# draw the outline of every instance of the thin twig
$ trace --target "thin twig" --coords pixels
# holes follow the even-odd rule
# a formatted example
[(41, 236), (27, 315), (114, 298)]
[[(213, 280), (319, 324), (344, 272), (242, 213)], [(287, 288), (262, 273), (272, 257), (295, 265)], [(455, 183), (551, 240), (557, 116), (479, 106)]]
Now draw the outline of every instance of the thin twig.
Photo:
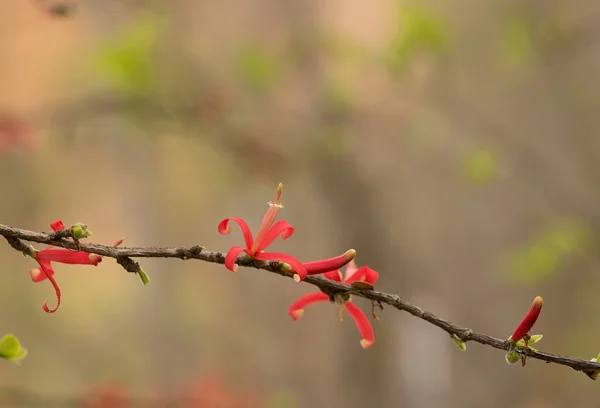
[[(160, 248), (156, 247), (116, 247), (94, 244), (78, 244), (64, 237), (70, 237), (70, 229), (62, 230), (51, 233), (43, 233), (15, 228), (0, 224), (0, 235), (5, 237), (11, 246), (18, 251), (22, 252), (28, 248), (21, 240), (98, 254), (107, 257), (113, 258), (129, 272), (136, 272), (140, 266), (130, 258), (176, 258), (184, 260), (193, 259), (214, 263), (224, 264), (225, 254), (208, 250), (201, 246)], [(497, 338), (462, 327), (422, 309), (404, 300), (398, 295), (367, 289), (362, 289), (316, 276), (308, 276), (304, 281), (317, 287), (327, 294), (352, 294), (381, 304), (385, 304), (424, 320), (448, 333), (450, 336), (455, 335), (464, 342), (472, 341), (498, 349), (508, 351), (513, 347), (507, 340)], [(539, 351), (535, 352), (529, 349), (515, 348), (517, 352), (531, 358), (570, 367), (575, 370), (590, 373), (600, 369), (600, 364), (586, 360), (557, 355)], [(240, 257), (237, 262), (240, 266), (252, 267), (285, 276), (292, 277), (279, 262), (256, 261), (247, 257)]]

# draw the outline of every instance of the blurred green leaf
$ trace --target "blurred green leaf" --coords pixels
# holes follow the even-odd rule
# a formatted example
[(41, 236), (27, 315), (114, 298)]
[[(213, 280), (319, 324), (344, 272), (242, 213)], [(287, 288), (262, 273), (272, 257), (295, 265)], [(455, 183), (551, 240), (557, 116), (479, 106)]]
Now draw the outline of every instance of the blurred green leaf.
[(571, 258), (585, 253), (589, 250), (593, 237), (591, 229), (581, 221), (574, 220), (556, 222), (538, 233), (526, 247), (514, 255), (511, 260), (511, 273), (522, 281), (536, 282), (551, 276)]
[(269, 53), (254, 45), (251, 45), (244, 48), (241, 52), (238, 58), (238, 71), (243, 80), (252, 88), (257, 91), (265, 91), (271, 88), (279, 78), (281, 73), (281, 66), (280, 62), (274, 55)]
[(100, 77), (106, 79), (119, 90), (127, 93), (144, 94), (148, 92), (156, 79), (155, 66), (153, 59), (158, 40), (165, 27), (164, 21), (154, 14), (148, 12), (142, 14), (115, 37), (105, 43), (101, 48), (96, 60), (97, 69)]
[(347, 110), (352, 108), (354, 102), (354, 98), (350, 90), (348, 85), (338, 78), (333, 78), (326, 83), (325, 90), (325, 100), (329, 107), (330, 108), (337, 112), (346, 112)]
[(534, 48), (531, 22), (527, 19), (521, 16), (513, 16), (506, 23), (502, 37), (502, 41), (508, 61), (511, 65), (521, 65), (529, 61), (532, 57), (534, 53)]
[(23, 348), (17, 338), (13, 334), (8, 334), (3, 337), (0, 341), (0, 358), (2, 358), (18, 363), (27, 356), (27, 350)]
[(490, 150), (479, 149), (473, 149), (466, 154), (463, 160), (463, 173), (467, 180), (475, 184), (481, 185), (490, 183), (492, 181), (496, 178), (498, 169), (497, 160), (494, 154)]
[(449, 40), (448, 30), (441, 18), (430, 11), (420, 7), (414, 6), (409, 6), (399, 9), (396, 32), (391, 42), (389, 52), (389, 60), (392, 67), (397, 70), (404, 68), (419, 52), (427, 52), (436, 54), (444, 51), (448, 48)]
[(323, 38), (325, 51), (334, 59), (355, 63), (365, 61), (369, 56), (369, 49), (356, 40), (338, 35), (330, 35)]
[(313, 148), (315, 149), (315, 153), (322, 154), (333, 157), (338, 157), (346, 155), (351, 151), (352, 140), (339, 126), (328, 126), (322, 129), (321, 136), (314, 141)]

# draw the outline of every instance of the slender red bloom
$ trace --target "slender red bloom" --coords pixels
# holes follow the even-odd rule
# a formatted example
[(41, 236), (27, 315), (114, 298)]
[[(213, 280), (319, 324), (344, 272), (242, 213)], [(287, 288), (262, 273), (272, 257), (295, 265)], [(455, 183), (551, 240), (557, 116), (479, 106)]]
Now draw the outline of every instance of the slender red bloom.
[(304, 265), (295, 258), (288, 254), (277, 252), (263, 252), (276, 238), (280, 237), (284, 240), (292, 236), (294, 229), (290, 224), (282, 220), (275, 222), (278, 212), (283, 206), (280, 201), (283, 185), (280, 183), (277, 190), (275, 202), (269, 202), (269, 207), (264, 216), (258, 232), (255, 238), (246, 222), (242, 219), (237, 217), (226, 218), (219, 223), (218, 228), (219, 233), (224, 235), (231, 233), (231, 227), (228, 221), (234, 221), (239, 225), (245, 240), (245, 247), (235, 246), (229, 249), (225, 259), (225, 266), (234, 273), (238, 267), (236, 263), (238, 256), (243, 252), (256, 260), (285, 262), (291, 266), (295, 273), (293, 278), (300, 283), (308, 274)]
[[(48, 313), (53, 313), (57, 311), (60, 305), (61, 299), (61, 292), (57, 283), (53, 277), (54, 271), (51, 262), (56, 262), (68, 264), (75, 264), (92, 265), (97, 266), (102, 259), (101, 255), (79, 251), (73, 251), (66, 249), (49, 247), (35, 252), (35, 258), (41, 268), (30, 269), (30, 275), (33, 282), (39, 282), (48, 279), (54, 287), (57, 299), (57, 306), (53, 309), (49, 309), (47, 305), (47, 300), (43, 305), (43, 309)], [(51, 228), (55, 231), (64, 229), (65, 227), (61, 220), (51, 223)]]
[(509, 341), (516, 342), (523, 338), (532, 328), (536, 322), (540, 314), (542, 308), (543, 302), (543, 297), (537, 296), (534, 300), (529, 310), (523, 319), (517, 327), (514, 332), (509, 338)]
[[(334, 301), (341, 305), (340, 314), (341, 321), (343, 310), (346, 310), (352, 317), (361, 335), (361, 346), (365, 349), (372, 345), (375, 340), (373, 329), (367, 317), (362, 310), (352, 303), (351, 295), (340, 297), (335, 297)], [(352, 258), (346, 269), (346, 274), (344, 278), (339, 270), (333, 270), (326, 272), (323, 276), (327, 279), (338, 282), (349, 284), (356, 282), (364, 282), (374, 286), (380, 274), (368, 267), (364, 266), (357, 268)], [(288, 312), (293, 320), (297, 320), (303, 316), (305, 307), (313, 303), (329, 301), (330, 297), (324, 293), (320, 292), (315, 292), (306, 295), (300, 298), (293, 303)]]
[(304, 263), (303, 264), (307, 271), (307, 274), (310, 275), (320, 274), (326, 272), (336, 270), (347, 264), (353, 260), (356, 256), (356, 252), (354, 249), (350, 249), (343, 254), (337, 257), (321, 260)]

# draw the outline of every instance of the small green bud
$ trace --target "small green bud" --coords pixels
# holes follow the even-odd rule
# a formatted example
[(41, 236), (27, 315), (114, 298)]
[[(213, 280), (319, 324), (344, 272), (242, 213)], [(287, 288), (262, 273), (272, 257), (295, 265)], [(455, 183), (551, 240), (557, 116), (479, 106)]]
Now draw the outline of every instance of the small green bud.
[[(583, 371), (587, 376), (593, 380), (596, 380), (598, 376), (600, 373), (600, 371), (592, 370), (583, 370)], [(600, 354), (597, 354), (599, 355), (595, 358), (590, 359), (591, 362), (599, 362), (600, 358)]]
[(11, 334), (6, 334), (0, 341), (0, 357), (16, 363), (16, 364), (20, 364), (20, 360), (21, 360), (27, 356), (27, 350), (23, 348), (18, 340), (15, 336)]
[(148, 275), (140, 268), (140, 269), (137, 273), (141, 280), (144, 286), (145, 286), (150, 283), (150, 279)]
[(293, 270), (293, 268), (288, 263), (284, 262), (279, 262), (279, 263), (281, 270), (287, 273), (291, 273)]
[(519, 354), (516, 351), (512, 350), (505, 355), (505, 359), (508, 364), (513, 365), (517, 363), (521, 358)]
[(89, 230), (88, 229), (87, 225), (82, 223), (76, 223), (71, 227), (72, 235), (75, 239), (81, 239), (86, 238), (94, 234)]
[(460, 350), (465, 351), (466, 351), (466, 345), (456, 334), (452, 334), (452, 336), (451, 336), (454, 343)]

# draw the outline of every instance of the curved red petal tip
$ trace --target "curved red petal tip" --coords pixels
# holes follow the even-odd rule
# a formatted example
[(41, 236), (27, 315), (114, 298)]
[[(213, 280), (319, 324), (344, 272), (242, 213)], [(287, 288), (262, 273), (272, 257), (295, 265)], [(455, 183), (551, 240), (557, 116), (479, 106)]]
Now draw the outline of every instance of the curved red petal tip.
[(360, 343), (364, 350), (373, 344), (375, 340), (373, 329), (368, 319), (362, 310), (355, 305), (351, 302), (347, 302), (345, 305), (346, 309), (352, 317), (357, 327), (362, 338)]
[(309, 305), (313, 303), (320, 302), (329, 301), (329, 296), (321, 292), (315, 292), (303, 296), (296, 300), (291, 306), (288, 311), (288, 313), (294, 321), (299, 319), (304, 313), (304, 309)]
[(237, 272), (238, 266), (235, 262), (237, 261), (237, 259), (241, 252), (245, 251), (245, 248), (243, 248), (239, 246), (235, 246), (231, 248), (230, 249), (226, 255), (224, 263), (227, 269), (228, 269), (233, 272)]
[(323, 276), (326, 280), (327, 279), (338, 282), (342, 282), (342, 273), (338, 270), (334, 270), (336, 271), (332, 271), (324, 273)]
[(379, 273), (370, 268), (366, 266), (362, 266), (356, 270), (357, 271), (353, 273), (343, 282), (350, 284), (357, 282), (361, 282), (369, 284), (370, 286), (374, 286), (379, 277)]
[(343, 266), (350, 263), (356, 255), (356, 251), (354, 249), (350, 249), (343, 254), (339, 256), (332, 258), (321, 260), (309, 262), (303, 264), (307, 270), (308, 275), (320, 274), (321, 273), (338, 270)]
[(95, 266), (97, 266), (99, 262), (103, 261), (102, 260), (102, 256), (97, 254), (91, 253), (88, 256), (88, 258), (91, 264)]
[(231, 227), (229, 224), (229, 218), (227, 218), (223, 220), (218, 224), (218, 232), (223, 235), (229, 234), (231, 231)]
[(43, 304), (43, 310), (47, 313), (53, 313), (57, 311), (60, 306), (61, 300), (61, 292), (59, 287), (57, 283), (52, 276), (52, 275), (47, 273), (44, 267), (42, 267), (42, 272), (46, 273), (47, 277), (53, 286), (54, 287), (57, 299), (57, 304), (55, 308), (53, 309), (49, 309), (47, 305), (47, 301), (46, 300)]
[(247, 250), (253, 246), (254, 242), (253, 236), (251, 231), (247, 223), (242, 219), (238, 217), (230, 217), (221, 221), (218, 226), (218, 230), (220, 234), (225, 235), (231, 233), (231, 228), (228, 221), (233, 221), (238, 224), (242, 232), (245, 242)]
[(50, 225), (53, 231), (57, 231), (60, 230), (65, 229), (65, 226), (61, 219), (53, 222)]
[(46, 275), (39, 269), (41, 268), (30, 269), (30, 276), (33, 282), (39, 282), (45, 279), (46, 279)]
[(370, 341), (365, 339), (361, 339), (360, 343), (363, 349), (367, 349), (369, 347), (374, 343)]
[(42, 260), (38, 260), (38, 264), (40, 265), (40, 268), (31, 269), (29, 272), (33, 282), (37, 283), (42, 281), (48, 278), (48, 275), (52, 276), (54, 273), (51, 263), (48, 261)]

